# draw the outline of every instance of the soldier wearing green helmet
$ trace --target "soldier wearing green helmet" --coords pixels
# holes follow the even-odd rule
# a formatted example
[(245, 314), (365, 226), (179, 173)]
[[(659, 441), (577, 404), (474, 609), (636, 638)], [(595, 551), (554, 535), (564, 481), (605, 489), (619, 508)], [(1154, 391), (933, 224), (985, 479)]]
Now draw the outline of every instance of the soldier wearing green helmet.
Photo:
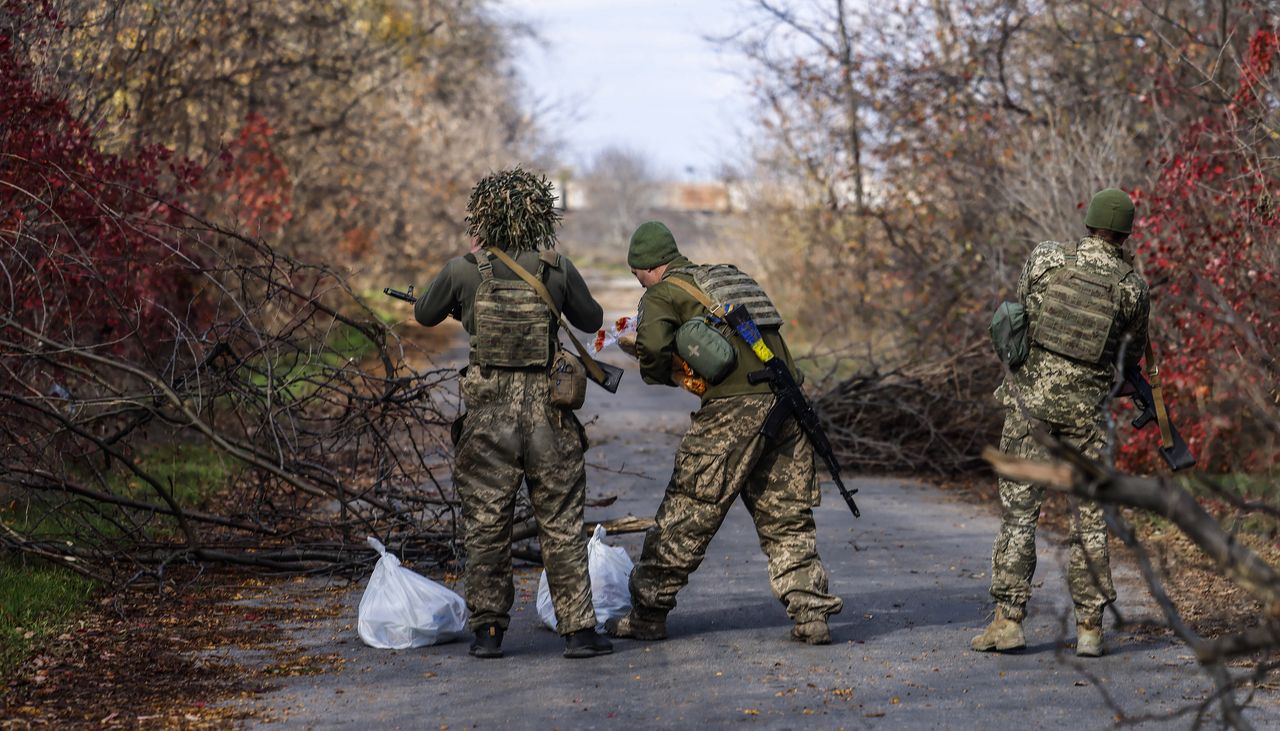
[[(1018, 284), (1018, 297), (1025, 310), (1030, 340), (1025, 361), (1012, 367), (996, 394), (1006, 409), (1000, 449), (1007, 455), (1035, 461), (1052, 461), (1052, 457), (1031, 435), (1035, 425), (1094, 459), (1110, 462), (1103, 411), (1118, 370), (1138, 363), (1147, 347), (1149, 303), (1148, 285), (1125, 257), (1122, 247), (1133, 227), (1135, 208), (1128, 194), (1111, 187), (1093, 195), (1083, 221), (1089, 234), (1076, 242), (1045, 241), (1036, 246), (1024, 267)], [(999, 485), (1003, 521), (993, 550), (991, 594), (997, 605), (993, 622), (970, 643), (976, 651), (1010, 651), (1026, 647), (1022, 625), (1036, 563), (1035, 532), (1043, 497), (1043, 487), (1000, 478)], [(1104, 608), (1117, 598), (1110, 573), (1106, 528), (1100, 504), (1081, 499), (1072, 518), (1068, 580), (1077, 626), (1076, 655), (1095, 658), (1103, 653), (1102, 622)]]

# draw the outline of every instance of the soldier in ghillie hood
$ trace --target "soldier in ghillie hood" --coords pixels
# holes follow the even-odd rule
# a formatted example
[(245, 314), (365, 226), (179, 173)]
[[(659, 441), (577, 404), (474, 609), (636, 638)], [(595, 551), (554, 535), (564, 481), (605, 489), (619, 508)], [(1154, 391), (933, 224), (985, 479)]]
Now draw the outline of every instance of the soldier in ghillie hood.
[[(1097, 461), (1111, 461), (1103, 412), (1118, 372), (1137, 364), (1146, 349), (1149, 300), (1147, 284), (1125, 257), (1121, 248), (1132, 230), (1135, 208), (1129, 196), (1117, 189), (1105, 189), (1092, 196), (1084, 219), (1088, 234), (1077, 242), (1044, 242), (1035, 247), (1020, 276), (1017, 296), (1025, 308), (1029, 337), (1025, 361), (1013, 368), (995, 394), (1007, 408), (1000, 450), (1010, 456), (1033, 461), (1052, 461), (1048, 451), (1031, 433), (1038, 427)], [(1002, 478), (998, 481), (1003, 517), (993, 552), (991, 594), (997, 604), (994, 621), (970, 642), (973, 650), (1006, 651), (1025, 648), (1023, 624), (1036, 563), (1035, 532), (1044, 493), (1043, 487)], [(1106, 528), (1101, 505), (1082, 499), (1072, 515), (1068, 580), (1077, 626), (1076, 655), (1095, 658), (1103, 653), (1102, 624), (1104, 608), (1117, 598), (1110, 573)]]
[[(471, 253), (450, 259), (415, 306), (415, 316), (422, 325), (433, 326), (453, 315), (470, 335), (470, 362), (460, 382), (466, 413), (456, 434), (454, 480), (462, 505), (465, 553), (465, 592), (475, 638), (469, 652), (476, 657), (498, 658), (514, 598), (511, 547), (515, 500), (522, 481), (528, 485), (559, 632), (566, 638), (565, 657), (592, 657), (613, 651), (610, 642), (596, 632), (587, 561), (587, 543), (582, 531), (586, 487), (583, 428), (571, 409), (581, 405), (557, 402), (551, 386), (550, 366), (557, 357), (559, 312), (578, 329), (590, 331), (601, 327), (603, 313), (575, 266), (553, 249), (559, 216), (549, 181), (518, 168), (489, 175), (477, 183), (469, 200), (466, 220), (472, 240)], [(537, 290), (513, 266), (540, 282), (555, 305), (554, 312)]]
[[(827, 644), (831, 642), (827, 617), (842, 610), (843, 601), (829, 592), (827, 573), (817, 551), (813, 508), (820, 501), (813, 449), (794, 418), (786, 419), (771, 438), (762, 432), (776, 401), (770, 385), (747, 377), (762, 366), (750, 346), (740, 336), (720, 337), (703, 322), (711, 300), (748, 304), (764, 344), (795, 373), (794, 363), (779, 330), (783, 320), (765, 292), (749, 277), (731, 265), (698, 266), (681, 254), (669, 229), (659, 222), (642, 223), (629, 241), (628, 264), (645, 291), (640, 303), (635, 350), (644, 382), (669, 386), (683, 384), (703, 400), (676, 452), (674, 470), (630, 580), (632, 612), (606, 626), (611, 635), (646, 640), (664, 639), (666, 615), (676, 606), (676, 595), (705, 556), (705, 552), (731, 506), (741, 498), (754, 523), (768, 561), (768, 576), (773, 591), (794, 623), (791, 638), (811, 644)], [(698, 386), (690, 387), (681, 362), (696, 364)]]

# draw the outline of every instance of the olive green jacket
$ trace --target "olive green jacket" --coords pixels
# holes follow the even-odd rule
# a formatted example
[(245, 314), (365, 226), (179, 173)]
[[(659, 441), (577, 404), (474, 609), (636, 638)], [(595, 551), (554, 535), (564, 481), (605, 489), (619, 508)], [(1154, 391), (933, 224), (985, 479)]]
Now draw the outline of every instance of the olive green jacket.
[[(431, 283), (425, 295), (418, 299), (414, 309), (417, 322), (427, 326), (437, 325), (450, 315), (460, 321), (469, 334), (475, 333), (473, 308), (476, 291), (482, 280), (474, 254), (470, 253), (450, 260)], [(593, 332), (602, 327), (603, 309), (593, 298), (582, 276), (567, 257), (561, 255), (556, 266), (547, 265), (543, 278), (544, 284), (567, 321), (579, 330)], [(523, 251), (513, 255), (517, 262), (531, 273), (536, 273), (539, 263), (539, 252)], [(517, 275), (499, 260), (493, 260), (493, 273), (496, 278), (513, 280), (518, 279)]]
[[(676, 352), (675, 333), (684, 322), (708, 314), (707, 309), (685, 290), (666, 281), (675, 275), (693, 284), (692, 276), (675, 270), (694, 265), (685, 256), (679, 256), (668, 264), (668, 268), (661, 281), (646, 290), (640, 301), (637, 328), (637, 351), (642, 379), (647, 383), (674, 386), (678, 385), (672, 378), (673, 356)], [(768, 383), (749, 384), (747, 375), (764, 367), (756, 355), (739, 335), (732, 333), (727, 336), (737, 352), (737, 366), (723, 382), (708, 388), (701, 398), (704, 403), (712, 399), (748, 394), (770, 393)], [(781, 357), (799, 382), (802, 378), (777, 328), (761, 328), (764, 341), (777, 357)]]

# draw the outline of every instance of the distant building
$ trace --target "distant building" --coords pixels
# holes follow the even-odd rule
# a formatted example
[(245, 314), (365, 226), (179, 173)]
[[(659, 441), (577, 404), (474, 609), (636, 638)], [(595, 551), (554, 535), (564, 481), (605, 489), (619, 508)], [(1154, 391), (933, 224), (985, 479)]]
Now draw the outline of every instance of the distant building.
[(668, 183), (660, 186), (655, 195), (656, 207), (671, 210), (708, 213), (725, 213), (731, 210), (729, 187), (723, 183)]
[[(655, 183), (645, 188), (642, 201), (633, 201), (636, 205), (647, 208), (695, 213), (727, 213), (745, 208), (746, 196), (735, 186), (721, 182), (692, 183), (668, 181)], [(565, 176), (555, 182), (555, 191), (561, 211), (584, 211), (593, 209), (592, 190), (586, 182), (572, 179)]]

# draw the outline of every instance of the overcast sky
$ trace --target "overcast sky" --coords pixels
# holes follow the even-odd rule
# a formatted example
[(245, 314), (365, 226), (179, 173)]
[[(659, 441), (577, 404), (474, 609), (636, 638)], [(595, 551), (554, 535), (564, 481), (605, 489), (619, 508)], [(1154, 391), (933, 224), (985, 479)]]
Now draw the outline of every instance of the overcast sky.
[(545, 44), (522, 43), (519, 56), (532, 99), (550, 107), (555, 136), (566, 144), (560, 156), (570, 163), (583, 164), (599, 149), (614, 143), (646, 154), (660, 173), (686, 179), (711, 179), (719, 161), (735, 155), (742, 145), (741, 131), (748, 128), (749, 99), (744, 81), (728, 71), (741, 64), (731, 55), (720, 54), (703, 36), (724, 34), (736, 29), (739, 0), (504, 0), (499, 12), (506, 18), (523, 20), (534, 26)]

